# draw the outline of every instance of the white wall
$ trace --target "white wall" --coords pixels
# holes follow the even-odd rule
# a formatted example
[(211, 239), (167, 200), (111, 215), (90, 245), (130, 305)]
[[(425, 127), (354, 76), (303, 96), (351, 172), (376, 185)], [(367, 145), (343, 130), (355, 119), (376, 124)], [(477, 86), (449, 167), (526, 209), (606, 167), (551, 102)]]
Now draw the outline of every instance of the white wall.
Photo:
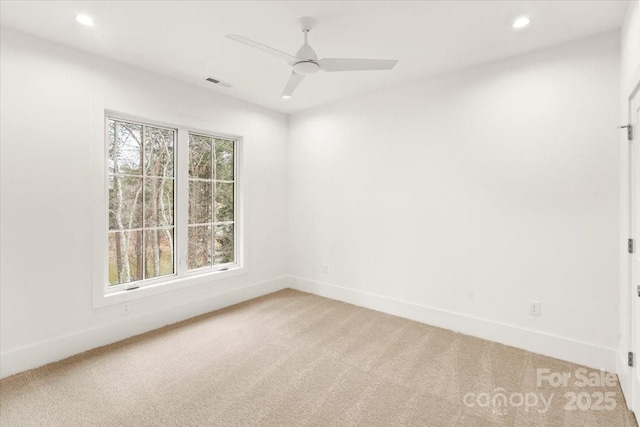
[[(1, 145), (1, 297), (0, 340), (2, 376), (58, 359), (87, 349), (186, 318), (285, 286), (286, 178), (287, 120), (286, 116), (146, 72), (4, 29), (0, 37)], [(246, 219), (248, 273), (243, 276), (131, 302), (132, 314), (122, 315), (119, 305), (92, 310), (91, 256), (92, 240), (91, 172), (90, 144), (95, 105), (102, 104), (135, 115), (170, 115), (179, 124), (244, 136), (244, 159), (247, 196)]]
[[(627, 365), (627, 354), (630, 349), (630, 330), (631, 314), (630, 310), (631, 298), (630, 267), (626, 241), (630, 237), (629, 216), (629, 146), (625, 132), (621, 130), (619, 134), (620, 162), (619, 168), (621, 188), (620, 195), (620, 243), (619, 247), (620, 259), (620, 299), (618, 347), (619, 354), (617, 371), (619, 375), (625, 396), (629, 399), (630, 395), (630, 386), (631, 370)], [(629, 119), (629, 112), (628, 103), (630, 95), (640, 80), (640, 1), (632, 1), (629, 6), (621, 31), (621, 55), (620, 104), (620, 124), (627, 123)], [(632, 402), (627, 400), (630, 407)]]
[[(294, 277), (293, 286), (589, 365), (614, 370), (618, 312), (618, 203), (619, 35), (615, 33), (591, 38), (431, 79), (295, 115), (290, 118), (289, 171), (290, 260)], [(529, 316), (529, 300), (542, 301), (542, 317)]]

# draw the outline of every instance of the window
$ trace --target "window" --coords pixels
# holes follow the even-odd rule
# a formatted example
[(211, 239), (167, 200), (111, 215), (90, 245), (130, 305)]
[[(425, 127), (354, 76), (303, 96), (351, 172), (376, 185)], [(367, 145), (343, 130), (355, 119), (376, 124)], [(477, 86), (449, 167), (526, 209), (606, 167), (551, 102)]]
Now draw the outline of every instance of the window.
[(108, 246), (107, 293), (172, 282), (197, 275), (215, 273), (241, 267), (239, 257), (237, 184), (238, 140), (174, 126), (163, 126), (131, 120), (113, 115), (107, 117), (108, 228), (107, 233)]
[(193, 269), (222, 265), (234, 262), (234, 224), (235, 220), (234, 209), (234, 141), (219, 139), (210, 136), (190, 133), (189, 138), (189, 247), (188, 268)]
[(174, 148), (177, 130), (109, 119), (108, 126), (109, 177), (109, 284), (114, 285), (140, 281), (151, 278), (171, 275), (175, 273), (174, 213)]

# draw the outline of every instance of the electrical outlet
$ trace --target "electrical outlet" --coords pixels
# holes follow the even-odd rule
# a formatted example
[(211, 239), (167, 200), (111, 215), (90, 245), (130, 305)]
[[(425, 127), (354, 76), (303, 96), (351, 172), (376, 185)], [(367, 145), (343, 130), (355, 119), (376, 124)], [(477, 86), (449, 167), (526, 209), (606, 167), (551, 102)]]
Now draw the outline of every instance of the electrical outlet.
[(530, 301), (529, 314), (533, 316), (540, 316), (541, 314), (541, 303), (538, 301)]
[(122, 307), (122, 313), (124, 314), (128, 314), (130, 311), (130, 307), (129, 302), (125, 302), (124, 304), (123, 302), (121, 309)]
[(328, 266), (327, 264), (323, 264), (322, 266), (322, 270), (323, 274), (328, 274)]

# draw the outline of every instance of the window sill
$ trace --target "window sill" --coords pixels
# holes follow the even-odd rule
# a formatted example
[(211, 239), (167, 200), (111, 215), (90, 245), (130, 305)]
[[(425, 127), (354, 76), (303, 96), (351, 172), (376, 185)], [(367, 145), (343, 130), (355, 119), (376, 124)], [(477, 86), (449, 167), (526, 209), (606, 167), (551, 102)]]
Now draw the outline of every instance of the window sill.
[(93, 308), (98, 308), (144, 298), (189, 287), (221, 280), (245, 274), (247, 272), (245, 267), (237, 267), (226, 270), (196, 274), (191, 274), (186, 277), (176, 278), (160, 283), (143, 286), (132, 290), (122, 290), (105, 293), (103, 289), (98, 293), (95, 293), (93, 299)]

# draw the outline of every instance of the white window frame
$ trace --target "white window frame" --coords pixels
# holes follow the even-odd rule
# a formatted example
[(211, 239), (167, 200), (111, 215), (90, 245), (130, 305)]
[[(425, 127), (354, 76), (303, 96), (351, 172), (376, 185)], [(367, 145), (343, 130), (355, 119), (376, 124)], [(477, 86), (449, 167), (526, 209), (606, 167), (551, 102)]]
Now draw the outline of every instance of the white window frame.
[[(93, 134), (96, 141), (92, 141), (92, 169), (94, 174), (93, 197), (93, 234), (94, 238), (93, 263), (93, 307), (96, 308), (138, 299), (197, 285), (216, 282), (246, 273), (245, 256), (244, 207), (243, 140), (242, 136), (204, 129), (184, 124), (170, 118), (157, 120), (103, 108), (99, 126), (94, 126)], [(110, 119), (132, 122), (177, 130), (174, 146), (174, 237), (175, 241), (174, 264), (174, 274), (124, 284), (110, 285), (108, 277), (109, 266), (108, 245), (109, 224), (108, 219), (108, 123)], [(227, 264), (188, 270), (188, 208), (189, 186), (188, 168), (189, 150), (189, 132), (234, 141), (234, 252), (235, 262)], [(132, 290), (126, 287), (140, 285)]]

